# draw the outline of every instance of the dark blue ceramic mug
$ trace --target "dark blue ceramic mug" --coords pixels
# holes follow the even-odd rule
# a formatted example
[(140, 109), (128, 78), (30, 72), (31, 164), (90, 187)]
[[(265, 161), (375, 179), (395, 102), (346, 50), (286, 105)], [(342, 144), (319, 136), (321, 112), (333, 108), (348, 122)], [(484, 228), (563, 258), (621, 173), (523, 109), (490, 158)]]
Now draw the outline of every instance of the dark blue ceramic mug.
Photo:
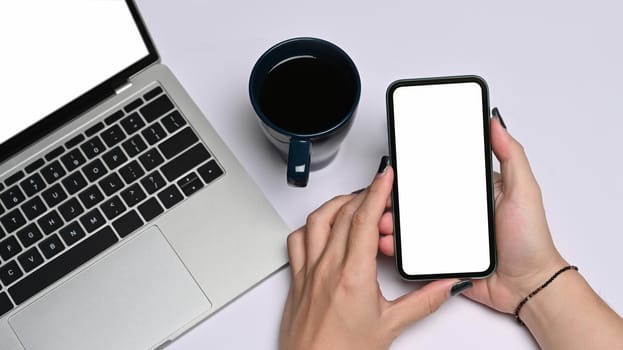
[(361, 86), (359, 74), (353, 62), (345, 52), (335, 45), (327, 41), (315, 38), (295, 38), (278, 43), (263, 54), (256, 63), (252, 71), (249, 84), (249, 92), (252, 105), (259, 118), (262, 129), (270, 141), (278, 150), (287, 163), (287, 182), (291, 185), (302, 187), (307, 186), (310, 170), (319, 169), (329, 164), (335, 157), (342, 142), (352, 125), (360, 96)]

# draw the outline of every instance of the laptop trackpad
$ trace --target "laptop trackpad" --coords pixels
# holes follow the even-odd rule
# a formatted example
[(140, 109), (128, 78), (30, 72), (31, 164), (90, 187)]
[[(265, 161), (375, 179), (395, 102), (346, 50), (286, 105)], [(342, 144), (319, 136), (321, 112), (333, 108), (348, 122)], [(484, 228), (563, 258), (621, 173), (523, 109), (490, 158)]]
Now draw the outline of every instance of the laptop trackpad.
[(9, 321), (26, 349), (144, 349), (153, 347), (164, 341), (163, 337), (173, 333), (211, 308), (210, 303), (179, 259), (158, 228), (152, 227), (108, 256), (36, 301), (14, 316)]

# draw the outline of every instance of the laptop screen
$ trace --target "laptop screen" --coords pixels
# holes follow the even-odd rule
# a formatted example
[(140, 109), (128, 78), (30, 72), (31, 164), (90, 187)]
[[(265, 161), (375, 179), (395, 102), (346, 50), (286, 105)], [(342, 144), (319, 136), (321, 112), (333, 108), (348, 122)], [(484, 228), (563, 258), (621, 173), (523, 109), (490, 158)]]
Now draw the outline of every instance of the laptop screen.
[[(0, 32), (2, 36), (2, 53), (0, 57), (0, 76), (2, 80), (0, 87), (0, 103), (2, 123), (0, 130), (0, 145), (12, 138), (86, 93), (150, 55), (149, 41), (135, 20), (136, 13), (131, 12), (132, 3), (121, 0), (83, 0), (79, 1), (43, 1), (34, 3), (18, 1), (3, 2), (0, 6)], [(62, 121), (57, 120), (56, 127), (62, 125)], [(67, 110), (64, 114), (68, 116), (73, 111)], [(53, 129), (55, 125), (49, 125), (47, 129)], [(36, 135), (39, 130), (32, 130)]]

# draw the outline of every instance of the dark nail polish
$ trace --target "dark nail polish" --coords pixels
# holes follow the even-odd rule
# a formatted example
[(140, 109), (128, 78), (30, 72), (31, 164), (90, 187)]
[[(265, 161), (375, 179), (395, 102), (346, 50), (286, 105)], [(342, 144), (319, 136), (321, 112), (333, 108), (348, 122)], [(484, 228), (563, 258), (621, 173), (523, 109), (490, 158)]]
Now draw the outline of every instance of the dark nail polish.
[(453, 285), (450, 290), (450, 295), (453, 296), (460, 294), (466, 290), (472, 288), (473, 284), (471, 280), (462, 280)]
[(364, 189), (365, 191), (367, 187), (366, 187), (359, 189), (352, 192), (350, 193), (353, 194), (358, 194), (364, 191)]
[(507, 127), (497, 107), (494, 107), (492, 111), (492, 114), (499, 119), (500, 122), (502, 126), (506, 129), (507, 129)]
[(389, 157), (387, 156), (383, 156), (381, 159), (380, 164), (378, 169), (377, 174), (380, 174), (384, 172), (389, 164)]

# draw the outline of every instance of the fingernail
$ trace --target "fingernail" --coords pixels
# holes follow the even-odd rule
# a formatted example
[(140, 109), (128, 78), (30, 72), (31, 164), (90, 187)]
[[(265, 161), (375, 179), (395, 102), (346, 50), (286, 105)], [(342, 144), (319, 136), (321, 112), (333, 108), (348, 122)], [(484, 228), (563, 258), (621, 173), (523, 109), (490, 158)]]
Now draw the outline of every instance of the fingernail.
[(381, 159), (380, 164), (378, 169), (377, 174), (381, 174), (384, 173), (387, 168), (389, 164), (389, 157), (387, 156), (383, 156)]
[(450, 290), (450, 294), (451, 296), (455, 296), (473, 287), (473, 284), (471, 280), (463, 280), (456, 283), (452, 286)]
[(353, 194), (358, 194), (362, 192), (367, 188), (365, 187), (363, 188), (361, 188), (350, 193)]
[(496, 107), (495, 106), (492, 110), (492, 113), (494, 117), (498, 118), (498, 119), (503, 127), (505, 128), (503, 129), (507, 129), (507, 127), (500, 113), (498, 108)]

